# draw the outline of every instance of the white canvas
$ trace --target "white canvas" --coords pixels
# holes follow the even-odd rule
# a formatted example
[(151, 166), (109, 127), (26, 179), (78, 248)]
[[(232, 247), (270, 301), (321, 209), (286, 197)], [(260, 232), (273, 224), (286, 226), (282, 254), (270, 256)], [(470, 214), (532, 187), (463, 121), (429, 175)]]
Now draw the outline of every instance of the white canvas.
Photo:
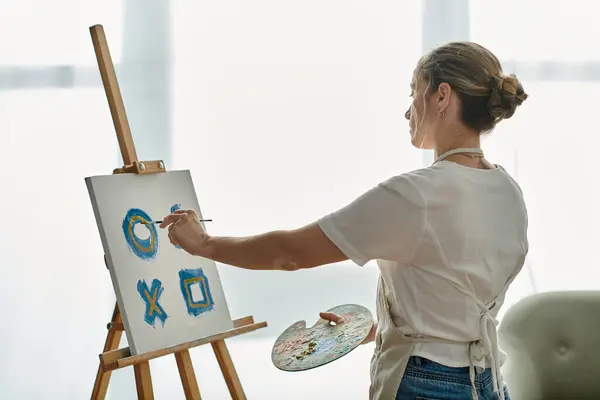
[[(173, 208), (193, 209), (201, 215), (197, 197), (189, 171), (173, 171), (165, 173), (143, 175), (123, 174), (89, 177), (86, 181), (111, 277), (124, 324), (131, 353), (135, 355), (183, 343), (234, 328), (215, 263), (210, 260), (190, 255), (170, 243), (167, 231), (159, 228), (157, 224), (148, 226), (139, 222), (144, 219), (160, 220), (171, 212)], [(132, 232), (137, 236), (131, 241)], [(143, 215), (136, 208), (148, 214)]]

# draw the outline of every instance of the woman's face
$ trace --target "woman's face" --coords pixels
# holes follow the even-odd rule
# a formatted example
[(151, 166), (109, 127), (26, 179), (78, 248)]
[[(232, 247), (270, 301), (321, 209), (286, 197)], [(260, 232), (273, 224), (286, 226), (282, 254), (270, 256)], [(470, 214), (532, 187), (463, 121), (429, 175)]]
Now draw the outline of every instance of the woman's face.
[(411, 86), (411, 92), (412, 102), (404, 117), (409, 121), (409, 130), (411, 137), (411, 142), (415, 147), (423, 149), (434, 149), (435, 128), (436, 118), (434, 105), (429, 104), (431, 96), (427, 96), (428, 82), (423, 79), (413, 79)]

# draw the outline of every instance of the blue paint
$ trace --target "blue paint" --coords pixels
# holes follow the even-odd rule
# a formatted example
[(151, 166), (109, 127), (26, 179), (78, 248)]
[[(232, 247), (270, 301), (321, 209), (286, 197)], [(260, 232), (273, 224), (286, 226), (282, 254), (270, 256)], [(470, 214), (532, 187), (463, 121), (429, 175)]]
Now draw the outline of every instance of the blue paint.
[(154, 278), (150, 289), (144, 280), (139, 280), (137, 286), (138, 292), (146, 305), (144, 316), (144, 321), (153, 327), (155, 326), (155, 322), (157, 318), (162, 322), (163, 327), (168, 316), (167, 313), (159, 303), (160, 297), (164, 289), (160, 280)]
[[(151, 217), (141, 209), (133, 208), (128, 210), (126, 215), (122, 223), (122, 227), (124, 235), (130, 250), (138, 257), (143, 260), (149, 260), (155, 258), (158, 250), (158, 237), (156, 225), (143, 223), (153, 221)], [(136, 225), (140, 225), (149, 231), (149, 236), (146, 238), (141, 238), (136, 235), (135, 231)]]
[[(203, 313), (213, 310), (214, 306), (214, 302), (210, 290), (208, 278), (204, 274), (202, 268), (196, 269), (184, 269), (179, 271), (180, 283), (181, 291), (189, 314), (197, 317)], [(193, 293), (197, 293), (197, 291), (192, 289), (193, 286), (199, 287), (201, 292), (202, 298), (194, 298)]]
[[(171, 214), (175, 212), (177, 210), (181, 209), (181, 205), (179, 204), (173, 204), (175, 205), (171, 206), (170, 211)], [(176, 248), (181, 249), (181, 247), (177, 245), (174, 245)]]
[(336, 344), (336, 340), (333, 338), (327, 338), (323, 340), (318, 342), (317, 341), (317, 346), (315, 350), (315, 353), (319, 353), (326, 352), (330, 351)]

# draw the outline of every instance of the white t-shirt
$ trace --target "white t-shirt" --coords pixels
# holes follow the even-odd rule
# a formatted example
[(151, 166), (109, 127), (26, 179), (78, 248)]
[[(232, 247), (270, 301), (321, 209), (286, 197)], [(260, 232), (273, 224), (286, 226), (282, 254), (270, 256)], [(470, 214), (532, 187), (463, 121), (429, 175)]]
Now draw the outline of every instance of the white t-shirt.
[[(528, 220), (526, 208), (520, 187), (502, 167), (486, 170), (472, 168), (448, 161), (440, 161), (432, 166), (396, 176), (376, 186), (345, 207), (320, 219), (318, 223), (324, 232), (348, 258), (361, 266), (371, 260), (377, 260), (388, 291), (387, 296), (394, 324), (405, 334), (436, 337), (454, 341), (467, 342), (481, 339), (480, 319), (481, 311), (465, 290), (486, 304), (498, 296), (490, 311), (494, 319), (503, 303), (508, 281), (522, 269), (528, 249), (527, 230)], [(418, 345), (413, 353), (451, 367), (469, 366), (468, 344), (424, 343)]]

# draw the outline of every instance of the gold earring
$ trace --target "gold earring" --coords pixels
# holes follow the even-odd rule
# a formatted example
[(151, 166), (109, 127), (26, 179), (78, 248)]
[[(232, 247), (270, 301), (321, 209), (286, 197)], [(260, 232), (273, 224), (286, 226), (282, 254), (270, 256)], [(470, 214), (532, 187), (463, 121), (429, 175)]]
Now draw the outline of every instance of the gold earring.
[(438, 115), (440, 118), (444, 118), (445, 116), (445, 111), (440, 111), (439, 113), (438, 111)]

